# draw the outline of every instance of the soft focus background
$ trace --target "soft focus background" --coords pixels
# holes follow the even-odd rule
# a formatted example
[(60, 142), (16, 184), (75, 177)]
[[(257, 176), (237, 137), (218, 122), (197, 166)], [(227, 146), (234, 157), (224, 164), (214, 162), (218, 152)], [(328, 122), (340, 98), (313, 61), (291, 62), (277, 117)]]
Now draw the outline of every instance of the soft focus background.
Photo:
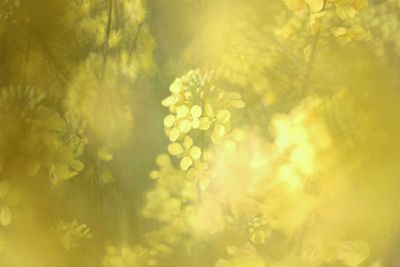
[(400, 0), (69, 0), (0, 0), (0, 266), (9, 267), (215, 267), (400, 267)]

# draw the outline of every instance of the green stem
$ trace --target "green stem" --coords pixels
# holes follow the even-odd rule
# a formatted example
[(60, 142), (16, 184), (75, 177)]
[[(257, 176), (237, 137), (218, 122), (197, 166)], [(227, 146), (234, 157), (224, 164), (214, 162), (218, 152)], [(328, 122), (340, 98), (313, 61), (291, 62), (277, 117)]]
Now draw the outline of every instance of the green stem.
[(60, 75), (62, 81), (66, 83), (69, 81), (70, 72), (68, 70), (64, 65), (62, 62), (51, 49), (47, 44), (40, 36), (39, 34), (35, 33), (31, 33), (31, 36), (35, 38), (41, 46), (46, 55), (50, 62), (52, 62), (58, 71), (57, 73)]
[(304, 98), (307, 92), (307, 87), (308, 89), (311, 73), (312, 73), (315, 61), (315, 57), (318, 45), (319, 37), (320, 39), (320, 34), (321, 30), (319, 30), (315, 35), (312, 41), (310, 54), (310, 58), (309, 58), (306, 66), (304, 79), (302, 83), (300, 93), (301, 91), (302, 98)]
[(21, 86), (24, 87), (25, 87), (26, 83), (26, 76), (27, 76), (29, 60), (31, 47), (31, 37), (32, 36), (28, 35), (28, 38), (26, 51), (24, 63), (22, 73), (22, 79)]

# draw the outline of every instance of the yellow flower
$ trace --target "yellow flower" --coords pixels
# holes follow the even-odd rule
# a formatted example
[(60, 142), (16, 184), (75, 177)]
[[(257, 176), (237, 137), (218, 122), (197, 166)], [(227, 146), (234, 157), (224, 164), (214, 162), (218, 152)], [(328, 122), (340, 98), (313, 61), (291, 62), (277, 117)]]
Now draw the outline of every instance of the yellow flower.
[(156, 179), (167, 176), (174, 171), (174, 167), (173, 166), (170, 158), (168, 154), (162, 154), (158, 156), (157, 157), (156, 162), (159, 167), (159, 170), (155, 170), (151, 171), (150, 176), (151, 178)]
[(7, 226), (12, 222), (12, 218), (11, 207), (15, 206), (16, 205), (20, 202), (20, 196), (18, 192), (13, 188), (7, 180), (4, 180), (0, 182), (0, 221), (1, 225), (6, 226)]
[(310, 9), (311, 12), (319, 12), (323, 9), (325, 1), (326, 0), (305, 0), (305, 1), (308, 5)]
[(332, 31), (335, 37), (345, 42), (348, 42), (354, 39), (359, 40), (361, 40), (367, 37), (368, 35), (367, 31), (361, 26), (359, 25), (353, 25), (349, 28), (341, 27), (336, 27), (332, 29)]
[(226, 133), (227, 129), (226, 129), (231, 117), (231, 113), (228, 110), (224, 109), (217, 112), (214, 121), (214, 128), (211, 137), (212, 142), (216, 144), (221, 144)]
[(222, 109), (216, 112), (214, 112), (212, 107), (210, 103), (206, 103), (204, 107), (204, 117), (200, 118), (199, 129), (202, 130), (207, 130), (213, 127), (213, 130), (211, 136), (211, 140), (216, 144), (220, 144), (224, 136), (225, 136), (227, 124), (229, 123), (231, 116), (231, 112), (226, 109)]
[(235, 129), (232, 131), (227, 135), (226, 136), (223, 142), (223, 146), (228, 150), (232, 152), (236, 150), (236, 143), (242, 141), (245, 137), (245, 132), (241, 129)]
[(333, 1), (336, 7), (336, 13), (340, 18), (345, 19), (349, 19), (354, 18), (355, 14), (359, 11), (364, 8), (368, 6), (368, 1), (366, 0), (335, 0)]
[(368, 243), (363, 241), (346, 241), (344, 242), (343, 242), (339, 245), (337, 254), (337, 258), (341, 261), (347, 266), (352, 267), (356, 267), (358, 266), (366, 260), (370, 255), (370, 251)]
[(151, 255), (150, 250), (146, 248), (141, 246), (127, 247), (122, 247), (118, 248), (114, 246), (108, 246), (106, 249), (106, 254), (102, 261), (102, 267), (132, 267), (153, 266), (157, 263), (155, 259), (153, 259), (153, 255)]
[(193, 165), (194, 161), (198, 160), (200, 158), (201, 154), (201, 149), (197, 146), (193, 146), (193, 141), (191, 137), (187, 136), (183, 139), (183, 144), (177, 143), (173, 143), (168, 146), (168, 152), (172, 155), (181, 158), (180, 163), (180, 168), (185, 171), (186, 171)]
[(56, 186), (64, 181), (69, 179), (75, 176), (85, 168), (82, 162), (74, 158), (74, 151), (70, 148), (66, 146), (62, 146), (55, 150), (52, 160), (52, 163), (49, 169), (50, 178), (52, 185)]
[(265, 242), (266, 240), (267, 235), (265, 231), (261, 230), (258, 230), (251, 233), (251, 237), (250, 238), (253, 243), (257, 244), (261, 244)]
[(321, 21), (325, 14), (325, 12), (318, 12), (320, 13), (315, 13), (310, 15), (310, 20), (309, 25), (311, 32), (311, 33), (315, 34), (315, 33), (319, 32), (321, 25)]
[(92, 236), (90, 229), (86, 224), (79, 224), (77, 220), (72, 220), (74, 221), (68, 222), (60, 221), (55, 225), (54, 230), (58, 236), (59, 240), (66, 250), (69, 250), (73, 248), (78, 246), (79, 241), (83, 239), (90, 239)]
[(186, 99), (190, 99), (191, 95), (191, 92), (187, 90), (182, 81), (179, 77), (170, 85), (169, 89), (172, 94), (166, 98), (162, 100), (161, 104), (166, 107), (170, 107), (170, 110), (174, 110), (174, 106), (178, 103), (184, 103)]
[(202, 109), (199, 105), (195, 105), (190, 108), (186, 105), (181, 105), (176, 108), (176, 115), (169, 114), (165, 117), (164, 121), (164, 125), (168, 130), (169, 139), (173, 142), (177, 140), (181, 135), (181, 134), (185, 134), (189, 132), (193, 129), (199, 128), (200, 123), (199, 119), (202, 113)]

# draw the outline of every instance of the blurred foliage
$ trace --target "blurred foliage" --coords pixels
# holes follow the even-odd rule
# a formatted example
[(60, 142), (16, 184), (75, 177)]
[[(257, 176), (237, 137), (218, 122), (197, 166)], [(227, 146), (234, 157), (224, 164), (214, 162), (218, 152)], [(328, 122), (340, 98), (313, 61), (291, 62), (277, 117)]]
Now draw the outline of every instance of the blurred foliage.
[(136, 267), (150, 266), (235, 267), (394, 267), (399, 265), (400, 233), (399, 163), (400, 135), (399, 105), (400, 95), (400, 2), (396, 0), (282, 0), (275, 1), (207, 0), (45, 0), (1, 0), (0, 9), (0, 267), (67, 267), (71, 266)]

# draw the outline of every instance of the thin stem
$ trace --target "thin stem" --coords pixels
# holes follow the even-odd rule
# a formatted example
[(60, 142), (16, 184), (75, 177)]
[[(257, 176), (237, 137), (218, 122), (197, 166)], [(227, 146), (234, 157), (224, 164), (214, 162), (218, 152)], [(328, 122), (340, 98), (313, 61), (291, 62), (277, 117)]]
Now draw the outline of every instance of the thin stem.
[(27, 76), (29, 60), (31, 47), (31, 35), (29, 34), (28, 36), (26, 52), (25, 57), (22, 73), (22, 77), (21, 86), (24, 87), (26, 83), (26, 76)]
[(60, 76), (63, 82), (68, 82), (68, 79), (70, 75), (70, 73), (66, 67), (64, 65), (61, 60), (58, 59), (56, 55), (47, 44), (37, 33), (34, 33), (30, 35), (35, 38), (41, 46), (43, 51), (45, 52), (45, 54), (48, 58), (54, 65), (58, 71), (57, 73), (61, 75)]
[(106, 39), (104, 43), (103, 50), (103, 75), (107, 59), (107, 54), (109, 46), (109, 40), (111, 32), (112, 13), (113, 11), (113, 0), (109, 0), (108, 3), (108, 15), (106, 27)]
[(309, 83), (310, 77), (313, 70), (314, 63), (315, 61), (315, 57), (321, 30), (319, 30), (315, 35), (312, 42), (311, 47), (310, 56), (309, 58), (306, 66), (304, 79), (302, 83), (301, 89), (300, 91), (303, 98), (306, 94)]
[[(196, 186), (196, 205), (199, 206), (202, 200), (202, 191), (199, 177), (196, 177), (196, 182), (195, 180)], [(201, 131), (198, 132), (199, 145), (202, 151), (203, 154), (204, 152), (206, 147), (205, 140), (205, 133)]]

